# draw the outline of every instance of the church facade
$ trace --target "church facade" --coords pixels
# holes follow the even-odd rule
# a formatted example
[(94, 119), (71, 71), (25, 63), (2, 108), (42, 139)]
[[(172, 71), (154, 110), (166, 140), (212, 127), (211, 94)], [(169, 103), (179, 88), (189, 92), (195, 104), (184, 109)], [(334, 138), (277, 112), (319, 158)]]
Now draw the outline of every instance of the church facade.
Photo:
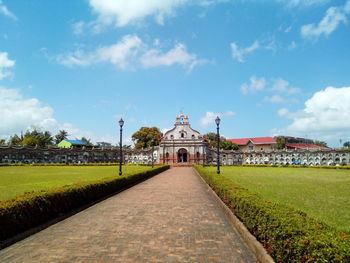
[(181, 114), (176, 117), (175, 127), (165, 133), (159, 147), (159, 163), (164, 164), (203, 164), (206, 162), (207, 148), (207, 142), (199, 132), (191, 128), (189, 121), (188, 116), (184, 114)]

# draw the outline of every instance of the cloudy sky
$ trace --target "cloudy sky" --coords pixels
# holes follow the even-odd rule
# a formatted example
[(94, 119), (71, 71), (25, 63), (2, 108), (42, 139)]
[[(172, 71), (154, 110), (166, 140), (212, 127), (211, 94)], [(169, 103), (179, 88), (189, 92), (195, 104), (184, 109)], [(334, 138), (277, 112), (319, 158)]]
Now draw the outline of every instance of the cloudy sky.
[(117, 142), (119, 130), (117, 122), (121, 115), (125, 120), (126, 143), (133, 132), (143, 126), (158, 126), (161, 130), (172, 127), (177, 114), (183, 112), (188, 114), (193, 127), (203, 133), (215, 131), (214, 118), (218, 115), (222, 118), (221, 131), (226, 137), (231, 138), (283, 135), (299, 136), (327, 141), (331, 146), (339, 146), (339, 139), (350, 141), (350, 0), (230, 0), (81, 0), (71, 1), (49, 0), (0, 0), (0, 138), (5, 138), (14, 133), (18, 133), (33, 125), (39, 126), (54, 133), (61, 129), (66, 129), (72, 138), (86, 136), (96, 141)]

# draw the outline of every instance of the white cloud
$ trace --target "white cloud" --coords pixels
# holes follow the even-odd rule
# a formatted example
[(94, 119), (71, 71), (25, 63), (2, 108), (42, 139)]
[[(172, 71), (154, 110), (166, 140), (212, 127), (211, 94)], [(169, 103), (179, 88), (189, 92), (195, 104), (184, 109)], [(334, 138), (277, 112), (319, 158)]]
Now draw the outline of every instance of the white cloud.
[(0, 87), (0, 114), (1, 118), (0, 127), (0, 135), (4, 136), (27, 129), (32, 125), (36, 125), (49, 124), (51, 125), (56, 122), (52, 116), (53, 112), (52, 108), (43, 105), (38, 99), (34, 98), (27, 99), (23, 97), (21, 93), (17, 90)]
[(211, 124), (215, 124), (215, 120), (218, 115), (221, 119), (223, 117), (227, 117), (234, 116), (235, 114), (235, 113), (231, 111), (225, 111), (227, 112), (220, 113), (210, 112), (206, 112), (205, 116), (200, 119), (200, 125), (202, 128), (206, 128), (207, 127)]
[[(101, 137), (90, 131), (85, 131), (81, 130), (70, 123), (60, 123), (53, 117), (54, 110), (49, 106), (44, 105), (41, 101), (36, 98), (25, 98), (19, 90), (0, 87), (0, 114), (1, 118), (0, 127), (0, 138), (8, 138), (15, 133), (18, 134), (25, 131), (33, 126), (41, 128), (41, 129), (50, 131), (52, 134), (56, 134), (59, 130), (63, 129), (67, 131), (71, 138), (79, 138), (83, 137), (91, 138), (93, 142), (101, 141)], [(112, 140), (116, 142), (116, 139)]]
[(241, 90), (242, 94), (246, 95), (250, 93), (255, 93), (255, 92), (264, 90), (266, 85), (266, 81), (265, 78), (257, 78), (256, 76), (252, 76), (250, 79), (250, 83), (245, 83), (241, 85)]
[(238, 61), (242, 63), (245, 61), (244, 56), (260, 48), (260, 45), (258, 40), (254, 41), (252, 45), (244, 48), (239, 48), (237, 44), (235, 42), (231, 43), (231, 47), (232, 57)]
[(179, 43), (175, 45), (172, 49), (167, 52), (162, 54), (160, 49), (151, 49), (142, 55), (140, 59), (141, 65), (146, 68), (156, 67), (161, 66), (171, 66), (175, 64), (181, 65), (191, 71), (196, 65), (202, 64), (207, 62), (203, 60), (198, 60), (195, 54), (189, 54), (184, 44)]
[(182, 66), (190, 71), (196, 66), (207, 63), (209, 61), (202, 59), (198, 59), (196, 54), (188, 53), (185, 45), (181, 43), (176, 44), (173, 48), (166, 52), (162, 52), (160, 48), (160, 41), (157, 39), (153, 41), (154, 48), (149, 48), (137, 35), (126, 35), (117, 43), (113, 45), (100, 47), (90, 53), (79, 49), (73, 52), (59, 55), (55, 57), (56, 61), (61, 64), (70, 67), (79, 66), (83, 67), (98, 63), (107, 62), (112, 64), (121, 69), (127, 69), (137, 67), (149, 68), (163, 66), (171, 66), (177, 64)]
[(287, 7), (293, 8), (294, 7), (309, 7), (315, 5), (320, 5), (325, 4), (331, 0), (278, 0), (278, 1), (283, 3), (287, 5)]
[(1, 0), (0, 1), (0, 14), (2, 14), (14, 20), (18, 20), (17, 19), (16, 15), (9, 11), (7, 7), (3, 4)]
[(291, 51), (292, 50), (296, 49), (297, 47), (297, 45), (295, 41), (292, 41), (287, 48), (287, 49)]
[(252, 94), (263, 91), (266, 93), (274, 93), (271, 95), (265, 96), (264, 99), (265, 102), (274, 103), (278, 103), (297, 102), (297, 100), (292, 96), (300, 92), (299, 88), (292, 87), (289, 82), (281, 78), (277, 78), (269, 80), (267, 80), (264, 78), (257, 78), (256, 76), (252, 76), (249, 83), (245, 83), (241, 85), (241, 93), (245, 95)]
[(141, 21), (148, 16), (152, 16), (158, 24), (163, 24), (165, 17), (173, 15), (175, 9), (191, 1), (188, 0), (149, 0), (145, 1), (141, 0), (121, 0), (117, 1), (111, 0), (90, 0), (89, 3), (94, 12), (98, 15), (97, 21), (102, 24), (109, 25), (114, 25), (118, 27), (122, 27), (127, 25), (136, 23)]
[(57, 56), (56, 58), (59, 63), (69, 67), (78, 66), (88, 66), (92, 64), (103, 62), (109, 62), (117, 66), (118, 68), (125, 69), (129, 66), (131, 60), (136, 56), (142, 45), (142, 40), (134, 35), (127, 35), (123, 37), (121, 41), (113, 45), (101, 47), (92, 52), (88, 53), (81, 50), (76, 50), (75, 52)]
[(299, 88), (291, 87), (288, 81), (285, 80), (281, 78), (276, 78), (278, 79), (273, 79), (272, 82), (273, 83), (272, 86), (271, 90), (274, 91), (288, 95), (290, 95), (295, 94), (300, 92), (300, 90)]
[(278, 133), (288, 134), (298, 136), (303, 136), (308, 135), (317, 138), (328, 140), (343, 138), (348, 137), (350, 126), (349, 118), (350, 114), (350, 87), (337, 88), (333, 87), (328, 87), (323, 90), (316, 92), (310, 99), (305, 102), (305, 108), (299, 111), (292, 113), (285, 108), (279, 109), (278, 114), (279, 116), (291, 119), (293, 123), (282, 129), (278, 130)]
[(6, 77), (8, 77), (12, 75), (12, 72), (8, 71), (7, 69), (14, 67), (15, 63), (15, 61), (8, 58), (8, 53), (6, 52), (0, 52), (0, 80)]
[(342, 23), (347, 23), (347, 16), (350, 12), (350, 0), (343, 6), (331, 7), (327, 10), (325, 15), (322, 19), (317, 25), (313, 24), (309, 24), (301, 26), (301, 33), (302, 37), (307, 38), (316, 38), (316, 39), (322, 35), (329, 36), (332, 32), (336, 30), (338, 26)]
[(73, 32), (76, 35), (81, 35), (83, 33), (85, 25), (85, 22), (83, 21), (78, 21), (80, 22), (76, 22), (72, 24)]
[(284, 103), (285, 101), (285, 100), (282, 96), (278, 94), (273, 94), (275, 95), (265, 97), (264, 100), (264, 101), (272, 103)]

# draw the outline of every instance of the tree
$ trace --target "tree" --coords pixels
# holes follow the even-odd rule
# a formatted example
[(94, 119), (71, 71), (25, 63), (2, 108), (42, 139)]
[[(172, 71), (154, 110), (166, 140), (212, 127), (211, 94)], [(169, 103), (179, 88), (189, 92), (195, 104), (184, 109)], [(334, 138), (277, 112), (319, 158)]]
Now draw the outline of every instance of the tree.
[(350, 141), (346, 141), (348, 142), (344, 142), (343, 146), (346, 148), (350, 148)]
[[(227, 150), (238, 150), (239, 148), (240, 147), (236, 144), (226, 140), (225, 138), (221, 137), (220, 139), (220, 143), (219, 145), (220, 149)], [(210, 133), (204, 134), (203, 137), (208, 140), (209, 144), (212, 148), (216, 148), (217, 146), (217, 134), (212, 132)]]
[(316, 145), (324, 147), (328, 147), (326, 142), (322, 141), (315, 140), (314, 143)]
[(92, 145), (91, 141), (92, 140), (85, 137), (83, 137), (79, 140), (85, 143), (87, 144), (85, 145), (91, 146)]
[(22, 145), (27, 146), (36, 146), (40, 144), (39, 139), (36, 137), (30, 135), (26, 135), (22, 141)]
[(2, 146), (6, 145), (6, 143), (5, 139), (0, 139), (0, 146)]
[(284, 137), (277, 137), (276, 140), (277, 144), (276, 142), (276, 148), (282, 150), (280, 149), (284, 149), (285, 148), (286, 140)]
[(55, 143), (57, 144), (59, 143), (63, 140), (67, 139), (68, 136), (68, 132), (64, 130), (59, 130), (58, 134), (55, 135)]
[(217, 134), (212, 132), (205, 134), (202, 136), (209, 141), (216, 141), (217, 137)]
[(22, 134), (20, 138), (17, 134), (14, 134), (14, 135), (10, 137), (8, 145), (9, 144), (11, 146), (19, 145), (23, 145), (22, 144), (23, 137)]
[(152, 142), (154, 139), (155, 144), (153, 145), (159, 145), (161, 139), (163, 135), (157, 127), (141, 127), (139, 130), (132, 135), (132, 140), (134, 141), (136, 150), (137, 149), (143, 149), (148, 148), (152, 146)]
[(37, 146), (44, 147), (50, 145), (52, 145), (53, 141), (53, 137), (52, 137), (50, 132), (48, 131), (43, 131), (45, 132), (40, 131), (40, 129), (36, 127), (32, 127), (32, 130), (27, 130), (25, 134), (24, 135), (22, 142), (22, 145), (29, 146), (34, 146), (39, 145)]

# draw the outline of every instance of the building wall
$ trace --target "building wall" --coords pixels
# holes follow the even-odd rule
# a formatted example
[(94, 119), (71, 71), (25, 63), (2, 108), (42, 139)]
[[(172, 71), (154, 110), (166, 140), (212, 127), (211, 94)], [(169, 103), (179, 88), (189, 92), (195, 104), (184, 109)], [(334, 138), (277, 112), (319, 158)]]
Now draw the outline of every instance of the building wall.
[(72, 144), (69, 142), (65, 140), (62, 140), (57, 146), (61, 148), (71, 148)]
[(239, 146), (239, 150), (243, 152), (256, 151), (269, 151), (273, 150), (274, 146), (274, 144), (253, 144), (251, 141), (246, 145)]

